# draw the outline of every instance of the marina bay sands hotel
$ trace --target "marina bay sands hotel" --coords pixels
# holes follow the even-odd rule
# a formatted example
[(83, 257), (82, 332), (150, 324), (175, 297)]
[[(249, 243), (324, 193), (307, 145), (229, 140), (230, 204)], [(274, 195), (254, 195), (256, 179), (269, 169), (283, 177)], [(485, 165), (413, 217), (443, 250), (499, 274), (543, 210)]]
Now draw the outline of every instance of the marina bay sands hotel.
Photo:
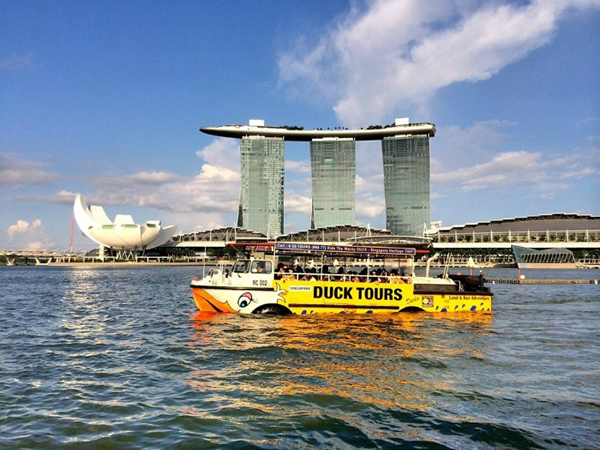
[(284, 170), (286, 141), (301, 141), (310, 142), (312, 178), (312, 203), (311, 228), (356, 224), (356, 158), (355, 141), (382, 140), (383, 167), (386, 213), (386, 228), (397, 235), (409, 236), (422, 235), (423, 229), (430, 226), (430, 161), (429, 138), (435, 136), (435, 126), (430, 123), (410, 124), (408, 119), (396, 119), (393, 125), (371, 126), (365, 129), (321, 129), (305, 130), (300, 127), (266, 127), (263, 120), (250, 120), (248, 125), (233, 125), (200, 128), (202, 132), (212, 135), (241, 139), (241, 190), (238, 217), (238, 226), (274, 237), (283, 234), (284, 219)]

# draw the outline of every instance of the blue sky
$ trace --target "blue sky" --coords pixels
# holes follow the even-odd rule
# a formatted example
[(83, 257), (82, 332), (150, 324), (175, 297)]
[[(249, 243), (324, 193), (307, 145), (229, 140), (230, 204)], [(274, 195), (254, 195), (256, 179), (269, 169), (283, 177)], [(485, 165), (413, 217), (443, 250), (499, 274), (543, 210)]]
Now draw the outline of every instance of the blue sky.
[[(26, 1), (0, 2), (0, 249), (69, 249), (73, 199), (80, 192), (90, 203), (104, 206), (109, 216), (131, 214), (137, 222), (158, 219), (185, 232), (235, 224), (239, 193), (239, 141), (212, 137), (197, 131), (202, 125), (247, 124), (249, 119), (264, 119), (267, 125), (297, 125), (305, 128), (389, 124), (397, 117), (436, 124), (437, 134), (431, 141), (432, 219), (447, 225), (553, 212), (600, 213), (600, 0), (478, 1), (471, 0), (303, 1)], [(357, 143), (357, 218), (360, 224), (385, 227), (381, 151), (379, 142)], [(289, 143), (286, 148), (286, 232), (307, 228), (310, 222), (310, 159), (308, 143)], [(76, 231), (74, 249), (92, 249), (95, 245)]]

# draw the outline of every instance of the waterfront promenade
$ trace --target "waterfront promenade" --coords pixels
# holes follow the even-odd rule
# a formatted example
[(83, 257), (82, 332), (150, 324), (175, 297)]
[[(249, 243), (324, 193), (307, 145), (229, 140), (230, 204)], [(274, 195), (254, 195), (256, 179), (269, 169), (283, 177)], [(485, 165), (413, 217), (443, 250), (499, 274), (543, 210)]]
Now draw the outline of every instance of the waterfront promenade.
[[(133, 268), (195, 266), (211, 266), (221, 263), (232, 265), (233, 261), (201, 256), (137, 256), (127, 260), (117, 260), (113, 257), (88, 256), (66, 252), (31, 252), (21, 251), (6, 252), (2, 251), (0, 255), (0, 266), (27, 266), (50, 267), (67, 267), (87, 269), (118, 268), (128, 269)], [(513, 284), (527, 285), (544, 284), (548, 285), (583, 284), (591, 284), (596, 285), (600, 284), (600, 270), (596, 276), (581, 278), (576, 277), (562, 278), (559, 270), (554, 278), (520, 277), (515, 267), (514, 276), (484, 276), (485, 284)], [(447, 267), (457, 270), (466, 270), (476, 273), (480, 271), (501, 267), (508, 270), (512, 269), (505, 265), (480, 267), (470, 267), (461, 260), (455, 264), (451, 264)], [(445, 267), (437, 262), (430, 267), (438, 270)], [(424, 264), (417, 264), (418, 268), (424, 269)], [(590, 267), (582, 267), (581, 270), (590, 269)]]
[(600, 284), (600, 279), (536, 279), (504, 278), (485, 278), (485, 284), (522, 284), (526, 285), (541, 284), (553, 284), (557, 285), (562, 284), (592, 284), (596, 285)]
[(216, 263), (218, 259), (201, 256), (139, 256), (133, 255), (128, 259), (118, 259), (113, 256), (91, 256), (80, 253), (74, 253), (66, 251), (0, 251), (0, 265), (12, 266), (16, 265), (57, 266), (88, 266), (92, 265), (98, 267), (102, 266), (109, 267), (121, 266), (125, 267), (154, 265), (152, 266), (165, 265), (173, 266), (178, 265), (198, 265), (203, 263), (212, 264)]

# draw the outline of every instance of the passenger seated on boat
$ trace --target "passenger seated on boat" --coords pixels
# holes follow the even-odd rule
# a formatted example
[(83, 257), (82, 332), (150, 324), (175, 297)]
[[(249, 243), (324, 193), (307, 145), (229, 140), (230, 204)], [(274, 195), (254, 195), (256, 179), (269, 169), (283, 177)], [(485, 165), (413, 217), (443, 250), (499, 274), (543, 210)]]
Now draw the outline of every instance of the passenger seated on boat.
[(307, 268), (305, 272), (304, 277), (300, 278), (303, 280), (314, 281), (316, 281), (315, 272), (316, 274), (316, 269), (314, 268)]
[(400, 276), (397, 270), (396, 269), (392, 269), (390, 273), (390, 277), (391, 283), (396, 284), (404, 284), (405, 282), (406, 281), (402, 278)]
[(361, 276), (361, 281), (367, 281), (368, 275), (368, 268), (364, 267), (359, 274), (360, 278)]
[(274, 277), (277, 280), (282, 279), (285, 274), (285, 270), (286, 266), (282, 263), (279, 263), (277, 267), (277, 271)]
[(283, 280), (296, 280), (296, 277), (294, 273), (293, 274), (293, 269), (289, 268), (283, 277)]
[(379, 279), (379, 283), (389, 283), (389, 275), (386, 269), (382, 269), (378, 271)]
[(312, 267), (314, 268), (307, 267), (305, 271), (305, 273), (308, 277), (309, 279), (314, 280), (316, 279), (314, 274), (316, 273), (316, 268)]
[(371, 275), (368, 277), (368, 281), (374, 283), (379, 283), (379, 278), (376, 270), (372, 270), (374, 271), (371, 271)]
[(337, 275), (335, 278), (335, 280), (340, 281), (346, 281), (347, 279), (345, 275), (345, 272), (343, 267), (339, 267), (337, 271)]

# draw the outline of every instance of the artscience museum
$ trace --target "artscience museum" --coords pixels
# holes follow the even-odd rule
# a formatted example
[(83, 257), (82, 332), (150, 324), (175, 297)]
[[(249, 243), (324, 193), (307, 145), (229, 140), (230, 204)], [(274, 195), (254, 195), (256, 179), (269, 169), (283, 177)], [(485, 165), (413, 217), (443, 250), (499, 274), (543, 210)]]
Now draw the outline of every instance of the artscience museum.
[(127, 252), (148, 250), (165, 244), (174, 234), (176, 230), (175, 224), (163, 228), (159, 220), (148, 221), (142, 224), (135, 223), (131, 215), (117, 214), (113, 223), (109, 218), (102, 206), (88, 205), (83, 196), (77, 195), (74, 204), (74, 217), (83, 234), (101, 246), (106, 247), (122, 255)]

